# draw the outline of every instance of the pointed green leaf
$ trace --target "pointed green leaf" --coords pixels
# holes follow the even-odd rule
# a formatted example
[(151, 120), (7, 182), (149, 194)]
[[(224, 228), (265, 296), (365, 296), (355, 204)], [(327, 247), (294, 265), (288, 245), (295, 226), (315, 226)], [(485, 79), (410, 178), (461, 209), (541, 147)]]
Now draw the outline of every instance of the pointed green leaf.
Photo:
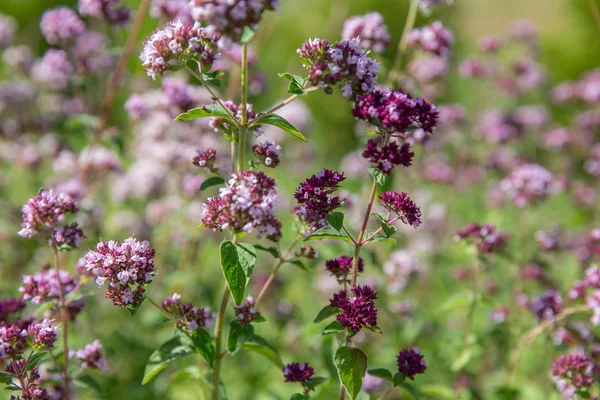
[(230, 241), (222, 241), (220, 249), (221, 266), (229, 288), (236, 305), (239, 305), (243, 301), (245, 289), (253, 270), (256, 260), (256, 253), (252, 245), (242, 243), (237, 245)]
[(169, 364), (193, 353), (193, 349), (179, 336), (176, 336), (166, 342), (151, 354), (145, 369), (142, 385), (145, 385), (153, 379)]
[(199, 188), (199, 191), (203, 191), (211, 187), (223, 184), (225, 181), (224, 179), (218, 176), (213, 176), (203, 181)]
[(239, 262), (246, 275), (247, 279), (249, 280), (253, 272), (257, 257), (255, 248), (251, 244), (245, 243), (236, 244)]
[(135, 316), (135, 315), (141, 306), (145, 299), (146, 298), (142, 296), (142, 297), (139, 303), (135, 303), (129, 304), (125, 307), (130, 314), (131, 316)]
[(283, 368), (283, 363), (279, 354), (277, 350), (273, 347), (264, 339), (255, 334), (243, 344), (242, 349), (252, 351), (261, 354), (267, 358), (272, 362), (279, 368)]
[(308, 272), (312, 271), (299, 259), (297, 258), (293, 258), (288, 260), (285, 262), (295, 265), (301, 269), (307, 272)]
[(345, 332), (345, 328), (343, 327), (339, 321), (335, 320), (325, 327), (322, 333), (322, 335), (326, 335), (330, 334), (337, 333)]
[(208, 364), (212, 367), (214, 362), (215, 352), (213, 344), (211, 335), (207, 331), (203, 329), (196, 329), (191, 332), (191, 335), (194, 349), (205, 359)]
[(290, 400), (308, 400), (309, 398), (310, 397), (306, 394), (300, 393), (296, 393), (291, 396)]
[(272, 125), (278, 127), (287, 132), (293, 136), (303, 141), (307, 141), (307, 139), (288, 121), (284, 118), (276, 114), (269, 114), (259, 120), (258, 124), (267, 124)]
[(372, 369), (368, 370), (368, 373), (373, 376), (378, 377), (385, 380), (389, 382), (393, 382), (393, 376), (391, 372), (389, 370), (381, 368), (377, 368), (379, 369)]
[(219, 88), (221, 87), (221, 83), (219, 79), (221, 77), (225, 75), (225, 73), (221, 71), (218, 70), (207, 73), (202, 73), (202, 78), (204, 82), (214, 87)]
[(220, 106), (215, 104), (212, 104), (192, 109), (185, 112), (176, 117), (175, 121), (185, 121), (208, 117), (212, 117), (223, 118), (231, 121), (231, 118), (227, 112)]
[(254, 30), (248, 26), (244, 26), (239, 42), (241, 44), (245, 44), (251, 41), (252, 39), (255, 35), (255, 30)]
[(340, 240), (348, 242), (350, 240), (348, 236), (344, 232), (337, 229), (329, 225), (319, 229), (305, 238), (304, 241), (308, 241), (318, 239), (331, 239)]
[(406, 379), (403, 374), (402, 374), (398, 372), (394, 375), (393, 380), (393, 382), (394, 386), (398, 386), (405, 382), (406, 380)]
[(253, 336), (254, 328), (250, 325), (241, 325), (236, 319), (230, 323), (229, 333), (227, 341), (227, 349), (231, 354), (235, 354), (243, 345), (247, 341)]
[(328, 214), (325, 218), (328, 223), (334, 228), (338, 231), (342, 229), (344, 218), (344, 214), (341, 212), (335, 212)]
[(30, 356), (26, 366), (26, 371), (30, 371), (34, 368), (38, 366), (40, 363), (48, 354), (47, 352), (37, 352)]
[(255, 247), (255, 249), (267, 252), (271, 254), (274, 258), (279, 258), (280, 256), (279, 250), (274, 246), (269, 246), (269, 247), (258, 244), (253, 246)]
[(418, 396), (415, 390), (410, 384), (406, 382), (402, 382), (395, 386), (402, 388), (406, 393), (408, 393), (413, 400), (418, 400)]
[(361, 350), (357, 348), (352, 348), (347, 346), (343, 346), (338, 349), (334, 357), (334, 361), (336, 365), (340, 379), (342, 383), (349, 393), (352, 399), (355, 399), (361, 389), (364, 376), (367, 370), (368, 363), (368, 359), (365, 353)]
[(332, 316), (337, 314), (340, 311), (338, 307), (333, 306), (329, 305), (321, 309), (316, 317), (313, 322), (318, 323)]

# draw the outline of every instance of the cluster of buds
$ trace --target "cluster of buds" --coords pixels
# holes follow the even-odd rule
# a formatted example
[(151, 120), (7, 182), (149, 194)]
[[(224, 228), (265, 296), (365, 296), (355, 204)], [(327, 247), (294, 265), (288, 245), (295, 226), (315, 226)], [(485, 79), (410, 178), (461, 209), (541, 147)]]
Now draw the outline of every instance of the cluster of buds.
[(572, 398), (578, 390), (586, 389), (592, 386), (595, 382), (593, 371), (595, 367), (595, 363), (583, 353), (578, 354), (562, 355), (552, 363), (552, 374), (555, 380), (558, 389), (565, 397)]
[(247, 297), (247, 298), (245, 303), (239, 306), (234, 306), (235, 314), (238, 319), (238, 323), (241, 325), (248, 325), (261, 317), (261, 313), (259, 311), (256, 307), (256, 302), (251, 296)]
[(423, 374), (426, 370), (427, 366), (424, 357), (420, 352), (418, 348), (414, 348), (410, 349), (404, 349), (399, 352), (397, 359), (398, 372), (406, 378), (413, 379), (414, 381), (414, 376), (418, 374)]
[(377, 317), (378, 311), (373, 301), (377, 298), (377, 294), (373, 289), (366, 285), (362, 286), (355, 286), (350, 289), (351, 294), (350, 298), (344, 289), (337, 293), (330, 300), (330, 305), (339, 308), (340, 312), (337, 314), (336, 318), (341, 325), (349, 329), (351, 335), (355, 335), (364, 328), (375, 328), (377, 325)]
[(193, 25), (187, 25), (179, 21), (175, 21), (170, 23), (162, 29), (158, 30), (149, 37), (145, 44), (140, 56), (141, 61), (149, 76), (154, 78), (158, 75), (162, 75), (168, 68), (183, 65), (186, 61), (193, 59), (199, 63), (202, 69), (208, 71), (219, 55), (217, 43), (220, 37), (211, 34), (197, 23)]
[(383, 16), (377, 12), (372, 12), (367, 14), (358, 16), (354, 16), (347, 19), (344, 24), (342, 34), (342, 38), (348, 40), (355, 38), (359, 38), (361, 47), (366, 50), (371, 50), (375, 53), (383, 53), (391, 41), (391, 37), (386, 26), (383, 21)]
[(257, 158), (258, 162), (268, 167), (274, 168), (278, 166), (280, 162), (281, 150), (281, 146), (275, 143), (267, 141), (260, 144), (257, 144), (252, 147), (252, 151)]
[(327, 40), (315, 39), (305, 42), (297, 52), (302, 62), (309, 72), (308, 80), (315, 86), (323, 87), (325, 93), (332, 94), (332, 86), (339, 85), (343, 94), (346, 98), (354, 101), (359, 96), (369, 93), (374, 90), (377, 84), (377, 74), (379, 70), (379, 64), (368, 56), (368, 52), (361, 48), (359, 38), (355, 38), (348, 40), (343, 40), (332, 45)]
[(416, 228), (420, 226), (422, 213), (420, 209), (406, 193), (388, 192), (384, 192), (379, 197), (382, 206), (391, 212), (395, 214), (405, 223)]
[(100, 286), (107, 284), (105, 297), (112, 300), (114, 305), (122, 307), (139, 305), (142, 301), (145, 291), (145, 286), (153, 280), (155, 272), (154, 259), (155, 250), (151, 248), (148, 241), (139, 241), (131, 237), (122, 242), (111, 241), (98, 243), (96, 250), (89, 250), (84, 257), (86, 270), (96, 277), (96, 283)]
[(181, 303), (181, 296), (177, 293), (173, 293), (171, 296), (164, 298), (162, 305), (163, 309), (172, 315), (177, 318), (177, 325), (181, 328), (192, 330), (211, 327), (214, 319), (213, 313), (207, 308), (194, 307), (191, 303)]
[(68, 250), (76, 248), (80, 245), (84, 235), (77, 222), (73, 222), (72, 224), (59, 226), (52, 231), (49, 241), (50, 246), (52, 246), (62, 250)]
[(314, 369), (307, 363), (299, 363), (295, 362), (286, 365), (283, 369), (283, 374), (286, 382), (294, 382), (305, 383), (310, 381), (314, 374)]
[(205, 227), (215, 230), (232, 229), (235, 233), (256, 231), (258, 237), (264, 236), (273, 241), (278, 241), (281, 236), (281, 222), (275, 217), (274, 208), (277, 200), (276, 181), (261, 172), (247, 171), (234, 174), (225, 187), (221, 188), (217, 197), (211, 197), (205, 201), (202, 222)]
[(482, 225), (472, 222), (464, 229), (457, 232), (456, 231), (455, 240), (466, 239), (471, 241), (477, 246), (477, 250), (481, 253), (491, 253), (501, 251), (506, 246), (508, 239), (507, 235), (499, 231), (492, 224), (484, 224)]
[[(347, 281), (348, 274), (352, 271), (353, 261), (353, 257), (349, 256), (341, 256), (334, 259), (328, 260), (325, 262), (326, 269), (331, 275), (336, 277), (340, 281)], [(357, 268), (357, 272), (362, 273), (364, 270), (364, 263), (363, 259), (359, 256)]]
[(216, 150), (212, 147), (205, 150), (196, 149), (196, 154), (192, 160), (193, 165), (204, 169), (211, 172), (215, 172), (218, 170), (215, 168), (216, 156)]
[(375, 90), (371, 93), (358, 98), (355, 104), (352, 112), (355, 117), (382, 127), (389, 132), (394, 133), (407, 133), (410, 129), (419, 128), (428, 133), (432, 133), (438, 121), (438, 113), (434, 105), (430, 104), (422, 98), (413, 99), (410, 95), (399, 90), (393, 90), (385, 88)]
[(408, 167), (411, 165), (414, 154), (411, 150), (409, 143), (403, 143), (401, 147), (395, 142), (393, 141), (379, 148), (375, 140), (371, 139), (367, 142), (366, 147), (362, 154), (365, 159), (369, 160), (371, 164), (385, 175), (389, 175), (395, 165), (401, 165)]
[(293, 212), (307, 228), (308, 232), (314, 231), (327, 225), (325, 218), (331, 212), (343, 205), (343, 200), (333, 194), (339, 187), (340, 183), (345, 180), (344, 174), (326, 169), (322, 169), (321, 171), (302, 182), (296, 190), (294, 196), (299, 205), (294, 207)]
[[(237, 126), (227, 119), (223, 118), (211, 118), (210, 125), (214, 128), (216, 132), (220, 131), (232, 137), (237, 133)], [(237, 105), (231, 101), (226, 101), (222, 103), (231, 113), (235, 117), (237, 121), (241, 123), (243, 110), (241, 105)], [(252, 133), (257, 137), (263, 133), (262, 125), (258, 124), (247, 130), (248, 133)], [(256, 113), (254, 112), (251, 104), (247, 104), (246, 115), (246, 120), (251, 120), (256, 117)]]

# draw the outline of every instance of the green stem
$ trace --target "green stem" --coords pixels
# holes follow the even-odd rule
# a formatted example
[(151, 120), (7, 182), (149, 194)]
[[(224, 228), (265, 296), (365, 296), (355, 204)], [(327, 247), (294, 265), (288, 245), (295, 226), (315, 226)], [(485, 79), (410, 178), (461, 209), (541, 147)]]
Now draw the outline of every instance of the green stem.
[(56, 246), (52, 246), (53, 251), (58, 284), (59, 298), (59, 304), (61, 320), (63, 328), (63, 341), (64, 367), (63, 376), (65, 395), (65, 400), (70, 400), (68, 369), (69, 363), (68, 331), (68, 324), (69, 320), (68, 311), (66, 307), (65, 293), (60, 274), (61, 270), (60, 265), (60, 260)]
[(301, 239), (296, 239), (290, 247), (284, 257), (280, 257), (279, 261), (276, 265), (274, 270), (269, 277), (261, 289), (255, 301), (255, 305), (257, 308), (259, 303), (264, 296), (267, 290), (271, 284), (281, 266), (286, 262), (293, 249), (299, 241)]
[(411, 1), (407, 17), (395, 56), (392, 66), (389, 72), (387, 82), (387, 86), (389, 86), (397, 80), (398, 76), (398, 70), (400, 67), (402, 59), (402, 56), (407, 47), (408, 37), (414, 26), (418, 9), (419, 0), (411, 0)]
[(241, 108), (242, 106), (241, 125), (239, 130), (238, 155), (237, 165), (238, 167), (238, 171), (243, 171), (245, 163), (245, 154), (248, 128), (247, 119), (247, 115), (248, 103), (247, 99), (248, 79), (247, 67), (248, 63), (247, 50), (247, 44), (243, 44), (242, 47), (241, 80)]
[(228, 286), (225, 284), (219, 308), (215, 325), (215, 356), (213, 372), (212, 391), (212, 400), (219, 400), (219, 389), (220, 379), (221, 361), (223, 356), (221, 348), (222, 348), (223, 321), (230, 295)]
[(479, 289), (478, 290), (479, 272), (480, 266), (477, 260), (473, 269), (472, 288), (472, 297), (467, 314), (465, 324), (465, 332), (463, 340), (463, 351), (467, 351), (466, 350), (469, 344), (469, 338), (471, 334), (472, 330), (474, 317), (478, 301), (477, 300)]
[[(257, 116), (253, 119), (248, 122), (248, 126), (251, 126), (257, 123), (264, 118), (282, 108), (301, 96), (297, 94), (294, 94), (266, 111)], [(308, 93), (320, 89), (317, 85), (309, 88), (304, 89), (304, 93)]]

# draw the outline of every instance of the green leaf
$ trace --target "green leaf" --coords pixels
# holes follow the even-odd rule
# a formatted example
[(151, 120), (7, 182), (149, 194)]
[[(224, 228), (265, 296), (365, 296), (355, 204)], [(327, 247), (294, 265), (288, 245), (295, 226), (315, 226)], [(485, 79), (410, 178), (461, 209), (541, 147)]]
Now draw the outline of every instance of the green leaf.
[(175, 121), (185, 121), (208, 117), (212, 117), (223, 118), (231, 121), (231, 118), (227, 112), (220, 106), (215, 104), (213, 104), (191, 109), (186, 112), (181, 114), (175, 118)]
[(348, 391), (352, 399), (355, 399), (361, 389), (364, 376), (367, 370), (368, 362), (366, 354), (361, 350), (357, 348), (351, 348), (347, 346), (343, 346), (338, 349), (334, 357), (334, 361), (336, 365), (341, 382)]
[(295, 265), (301, 269), (307, 272), (308, 272), (312, 271), (299, 259), (297, 258), (293, 258), (286, 261), (288, 263)]
[(255, 323), (259, 323), (264, 322), (267, 320), (261, 315), (259, 315), (255, 317), (253, 321)]
[(303, 86), (306, 81), (303, 77), (296, 75), (288, 73), (280, 73), (279, 76), (289, 80), (288, 93), (291, 93), (300, 95), (304, 94)]
[(37, 352), (32, 355), (29, 359), (26, 366), (26, 371), (30, 371), (37, 367), (40, 363), (48, 354), (47, 352)]
[(405, 382), (402, 382), (397, 385), (394, 385), (401, 388), (407, 393), (408, 393), (413, 400), (418, 400), (418, 396), (415, 390), (409, 383)]
[(344, 232), (337, 229), (329, 225), (319, 229), (305, 238), (304, 241), (308, 241), (318, 239), (334, 239), (349, 242), (349, 238)]
[(386, 238), (390, 238), (392, 236), (396, 233), (396, 228), (388, 223), (385, 218), (381, 215), (379, 214), (375, 214), (378, 219), (380, 220), (380, 224), (383, 232), (385, 234)]
[[(436, 384), (426, 384), (419, 387), (420, 391), (422, 394), (430, 397), (448, 400), (455, 400), (455, 392), (453, 388), (447, 386)], [(503, 400), (508, 400), (510, 399), (515, 400), (519, 397), (508, 397)]]
[(306, 394), (300, 393), (296, 393), (291, 396), (290, 400), (308, 400), (309, 398), (310, 397)]
[(368, 373), (373, 376), (378, 377), (385, 380), (389, 382), (393, 382), (393, 377), (392, 373), (388, 370), (383, 368), (379, 368), (377, 369), (372, 369), (368, 370)]
[(382, 185), (385, 183), (386, 175), (378, 169), (375, 167), (370, 167), (369, 166), (368, 171), (373, 177), (377, 182), (378, 184)]
[(293, 136), (301, 140), (306, 142), (307, 140), (291, 123), (284, 118), (276, 114), (270, 114), (260, 119), (258, 123), (263, 124), (267, 124), (272, 125), (278, 127), (287, 132)]
[(381, 334), (383, 333), (380, 327), (378, 326), (365, 326), (364, 328), (372, 332)]
[(280, 256), (279, 250), (274, 246), (269, 246), (269, 247), (258, 244), (253, 246), (255, 247), (255, 249), (267, 252), (271, 254), (274, 258), (279, 258)]
[(230, 241), (223, 241), (220, 246), (220, 256), (222, 269), (232, 296), (236, 305), (239, 305), (243, 301), (245, 289), (252, 273), (256, 260), (256, 251), (252, 245), (243, 243), (235, 244)]
[(217, 176), (213, 176), (203, 181), (199, 188), (199, 191), (203, 191), (211, 187), (223, 184), (226, 181), (221, 177)]
[(249, 42), (255, 35), (255, 30), (254, 30), (248, 26), (244, 26), (242, 34), (239, 41), (240, 44), (245, 44)]
[(217, 70), (209, 73), (202, 73), (202, 77), (205, 82), (210, 85), (214, 87), (219, 88), (221, 87), (221, 83), (219, 79), (219, 77), (221, 77), (225, 75), (225, 73), (221, 71)]
[(153, 379), (169, 364), (193, 353), (194, 350), (186, 343), (184, 341), (181, 336), (176, 336), (166, 342), (151, 354), (145, 369), (142, 385), (145, 385)]
[(252, 351), (261, 354), (267, 358), (272, 362), (279, 368), (283, 368), (283, 363), (279, 354), (277, 350), (273, 347), (264, 339), (255, 334), (243, 344), (242, 349)]
[(455, 372), (462, 370), (466, 366), (468, 365), (471, 360), (472, 360), (476, 353), (476, 349), (473, 347), (467, 347), (458, 357), (453, 363), (450, 369)]
[(141, 306), (145, 299), (145, 298), (143, 295), (139, 303), (135, 303), (129, 304), (125, 307), (131, 315), (131, 316), (135, 316), (135, 315)]
[(334, 228), (338, 231), (342, 229), (344, 218), (344, 214), (341, 212), (335, 212), (328, 214), (325, 218), (328, 223)]
[(9, 385), (12, 382), (13, 376), (3, 371), (0, 371), (0, 383)]
[(321, 309), (315, 318), (313, 322), (318, 323), (332, 316), (337, 314), (340, 310), (338, 309), (340, 308), (330, 305)]
[(196, 329), (191, 332), (192, 341), (193, 343), (193, 348), (205, 359), (208, 364), (212, 367), (214, 362), (215, 352), (211, 336), (206, 330), (202, 329)]
[(325, 327), (322, 333), (322, 335), (334, 334), (335, 333), (345, 332), (345, 328), (343, 327), (339, 321), (335, 320)]
[[(393, 238), (387, 237), (384, 233), (380, 232), (371, 239), (370, 242), (374, 242), (383, 241), (388, 243), (395, 244), (396, 240)], [(372, 230), (367, 230), (365, 234), (365, 237), (369, 237), (376, 231)]]
[(97, 379), (92, 376), (88, 374), (82, 374), (77, 376), (73, 379), (74, 383), (78, 386), (91, 389), (98, 393), (102, 397), (106, 397), (106, 393), (103, 386)]
[(315, 390), (316, 387), (321, 384), (329, 380), (329, 378), (321, 377), (314, 377), (312, 378), (304, 384), (305, 386), (311, 390)]
[(231, 321), (227, 343), (227, 349), (231, 354), (235, 354), (243, 345), (247, 341), (253, 336), (254, 330), (251, 325), (241, 325), (237, 320)]
[(404, 382), (405, 382), (406, 379), (403, 374), (402, 374), (398, 372), (394, 375), (393, 380), (393, 382), (394, 386), (398, 386)]

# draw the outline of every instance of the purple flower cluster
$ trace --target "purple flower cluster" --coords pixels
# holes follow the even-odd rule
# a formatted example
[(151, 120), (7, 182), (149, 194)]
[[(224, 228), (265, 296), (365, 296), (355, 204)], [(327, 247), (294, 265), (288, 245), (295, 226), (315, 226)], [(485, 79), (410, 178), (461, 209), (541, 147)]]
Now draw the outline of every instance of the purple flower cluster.
[(216, 150), (211, 147), (205, 150), (196, 149), (197, 155), (192, 159), (192, 164), (198, 167), (204, 168), (208, 171), (215, 171), (216, 154)]
[(281, 150), (281, 146), (277, 144), (272, 142), (267, 141), (260, 144), (257, 144), (252, 147), (252, 151), (257, 158), (259, 163), (263, 164), (268, 167), (274, 168), (278, 166), (280, 162)]
[(595, 228), (597, 229), (593, 229), (582, 238), (579, 243), (576, 244), (575, 248), (576, 256), (582, 263), (586, 263), (590, 261), (595, 257), (600, 259), (600, 228)]
[(24, 275), (22, 279), (23, 284), (19, 289), (23, 300), (28, 301), (34, 304), (41, 304), (50, 301), (55, 301), (59, 299), (59, 286), (62, 285), (65, 295), (73, 291), (78, 286), (78, 280), (71, 276), (67, 271), (61, 270), (59, 275), (55, 269), (45, 269), (33, 275)]
[(161, 75), (170, 67), (183, 65), (186, 61), (193, 59), (200, 63), (202, 69), (208, 71), (219, 55), (217, 43), (219, 39), (219, 35), (212, 35), (204, 28), (197, 23), (193, 25), (186, 25), (179, 21), (173, 21), (163, 28), (156, 31), (148, 38), (140, 55), (141, 61), (149, 76), (154, 79), (157, 75)]
[(181, 303), (181, 297), (178, 293), (174, 293), (170, 296), (163, 299), (162, 306), (165, 310), (177, 318), (177, 323), (179, 327), (190, 330), (193, 330), (211, 327), (214, 319), (213, 313), (207, 308), (196, 307), (189, 303)]
[(584, 279), (577, 282), (575, 284), (569, 293), (569, 300), (584, 299), (586, 303), (593, 313), (591, 321), (595, 326), (600, 325), (600, 270), (597, 265), (593, 265), (585, 271)]
[(129, 20), (131, 12), (127, 7), (119, 6), (120, 0), (79, 0), (78, 9), (79, 13), (83, 16), (89, 16), (101, 18), (114, 25), (125, 25)]
[(454, 38), (452, 32), (445, 28), (440, 21), (436, 21), (431, 24), (421, 28), (417, 28), (410, 32), (407, 41), (408, 46), (415, 48), (419, 48), (420, 50), (440, 56), (447, 56), (449, 51), (450, 46), (454, 43)]
[[(353, 257), (351, 256), (341, 256), (334, 259), (327, 260), (325, 264), (326, 270), (330, 272), (332, 276), (335, 276), (339, 280), (346, 280), (348, 274), (352, 271)], [(364, 263), (363, 259), (359, 256), (357, 272), (362, 273), (364, 270)]]
[(378, 311), (373, 300), (377, 299), (377, 293), (370, 287), (365, 285), (363, 286), (355, 286), (351, 288), (351, 294), (350, 298), (344, 289), (337, 293), (330, 300), (330, 305), (337, 307), (341, 310), (337, 315), (336, 318), (341, 325), (349, 329), (353, 335), (358, 333), (362, 328), (377, 327), (377, 315)]
[(74, 350), (69, 350), (69, 358), (74, 358), (78, 359), (81, 363), (81, 370), (90, 369), (97, 369), (103, 372), (108, 370), (108, 364), (106, 359), (102, 355), (102, 343), (97, 339), (91, 343), (80, 349)]
[(332, 94), (332, 86), (339, 85), (345, 98), (355, 101), (358, 96), (367, 94), (374, 90), (377, 84), (377, 74), (379, 70), (379, 65), (376, 61), (369, 57), (367, 52), (360, 47), (360, 40), (356, 38), (341, 41), (331, 45), (329, 41), (316, 38), (305, 43), (297, 50), (302, 62), (309, 72), (308, 80), (315, 86), (323, 87), (325, 93)]
[(583, 75), (579, 81), (570, 81), (562, 83), (555, 87), (553, 91), (553, 100), (556, 102), (563, 102), (577, 100), (590, 104), (598, 104), (600, 101), (600, 69), (597, 68)]
[(235, 314), (238, 319), (238, 323), (241, 325), (248, 325), (261, 316), (261, 314), (256, 307), (256, 303), (254, 299), (250, 296), (246, 298), (246, 302), (239, 306), (234, 306)]
[(0, 321), (6, 321), (9, 316), (13, 314), (17, 314), (18, 313), (25, 308), (26, 304), (22, 298), (8, 298), (6, 299), (0, 299)]
[(60, 249), (65, 250), (74, 249), (78, 247), (81, 242), (84, 235), (77, 222), (67, 225), (60, 226), (54, 229), (49, 240), (50, 245)]
[(307, 363), (299, 363), (295, 362), (286, 365), (283, 369), (283, 374), (286, 382), (296, 382), (305, 383), (311, 380), (314, 374), (314, 369)]
[(553, 176), (548, 170), (537, 164), (525, 164), (514, 169), (501, 183), (502, 190), (505, 191), (517, 207), (524, 207), (533, 202), (543, 199), (548, 196), (553, 180)]
[(36, 350), (52, 349), (57, 338), (57, 329), (50, 320), (46, 319), (40, 322), (33, 322), (21, 321), (14, 324), (9, 324), (5, 322), (0, 322), (0, 359), (5, 360), (16, 360), (20, 358), (28, 343)]
[(505, 248), (508, 240), (508, 236), (502, 232), (498, 231), (493, 225), (487, 223), (482, 225), (472, 222), (465, 228), (456, 232), (455, 240), (468, 239), (474, 243), (480, 253), (491, 253), (500, 251)]
[[(238, 128), (226, 119), (222, 118), (211, 118), (210, 125), (215, 128), (215, 132), (220, 131), (230, 135)], [(226, 101), (222, 103), (235, 117), (241, 124), (242, 116), (242, 105), (237, 105), (231, 101)], [(262, 125), (258, 124), (249, 129), (247, 132), (252, 133), (257, 137), (263, 134)], [(246, 119), (251, 120), (255, 118), (256, 114), (253, 110), (252, 105), (248, 103), (246, 113)]]
[(166, 21), (179, 20), (186, 24), (192, 24), (193, 22), (191, 15), (190, 4), (189, 0), (153, 0), (150, 7), (150, 15), (156, 18), (159, 18)]
[(414, 376), (425, 373), (427, 366), (424, 357), (420, 352), (418, 348), (413, 348), (411, 349), (404, 349), (399, 352), (397, 359), (398, 372), (406, 378), (414, 380)]
[(411, 200), (406, 193), (388, 192), (384, 192), (379, 197), (380, 200), (383, 207), (399, 216), (403, 222), (415, 228), (419, 227), (421, 223), (421, 216), (422, 216), (420, 208)]
[(60, 7), (45, 11), (40, 22), (40, 27), (43, 35), (48, 43), (55, 45), (59, 45), (76, 38), (86, 30), (85, 24), (74, 11), (66, 7)]
[(404, 143), (400, 146), (395, 142), (393, 141), (379, 148), (375, 140), (370, 139), (367, 143), (362, 155), (366, 159), (368, 159), (373, 166), (386, 175), (389, 175), (394, 166), (401, 165), (408, 167), (411, 165), (414, 153), (410, 151), (410, 146), (408, 143)]
[(275, 217), (274, 208), (278, 197), (275, 180), (261, 172), (247, 171), (233, 174), (226, 186), (220, 189), (218, 197), (210, 197), (204, 204), (202, 223), (208, 228), (215, 230), (224, 230), (230, 228), (236, 233), (256, 231), (258, 237), (264, 236), (273, 241), (278, 241), (281, 236), (281, 222)]
[(155, 272), (154, 260), (155, 250), (149, 246), (148, 241), (139, 241), (131, 237), (122, 242), (111, 241), (98, 243), (96, 250), (89, 250), (85, 256), (85, 268), (96, 277), (96, 282), (99, 286), (108, 285), (105, 293), (105, 297), (112, 300), (114, 305), (123, 307), (141, 304), (145, 290), (145, 286), (153, 280)]
[(344, 24), (342, 34), (343, 39), (348, 40), (355, 38), (359, 38), (361, 47), (366, 50), (371, 50), (375, 53), (383, 53), (391, 41), (391, 37), (386, 26), (383, 21), (383, 16), (377, 12), (372, 12), (364, 15), (354, 16), (347, 19)]
[(77, 212), (77, 207), (76, 203), (70, 196), (63, 193), (56, 193), (52, 190), (41, 189), (39, 193), (28, 201), (22, 208), (22, 218), (21, 229), (18, 234), (23, 237), (30, 238), (38, 233), (53, 229), (56, 225), (58, 221), (62, 221), (67, 213), (73, 213)]
[(405, 133), (412, 127), (418, 127), (429, 133), (433, 133), (433, 128), (437, 125), (438, 119), (438, 113), (434, 105), (430, 104), (422, 98), (413, 99), (410, 95), (399, 90), (385, 89), (377, 89), (371, 93), (364, 96), (359, 97), (355, 104), (352, 112), (355, 117), (368, 122), (372, 122), (380, 125), (389, 132), (394, 132)]
[(419, 0), (419, 6), (423, 11), (427, 11), (433, 8), (442, 4), (451, 4), (455, 1), (453, 0)]
[(547, 292), (540, 296), (535, 298), (529, 302), (529, 307), (532, 312), (537, 316), (539, 320), (552, 320), (555, 316), (561, 312), (563, 300), (559, 293), (552, 290), (548, 290)]
[(67, 53), (63, 50), (49, 49), (40, 60), (36, 61), (32, 68), (31, 72), (34, 79), (41, 84), (55, 90), (61, 90), (66, 88), (73, 73), (74, 69), (69, 61)]
[(583, 353), (562, 355), (552, 363), (552, 374), (555, 379), (558, 390), (565, 396), (571, 398), (577, 390), (588, 388), (594, 384), (595, 380), (593, 376), (593, 371), (595, 366), (594, 362)]
[(0, 14), (0, 49), (8, 46), (12, 43), (17, 26), (16, 21), (12, 17)]
[(274, 10), (278, 4), (278, 0), (247, 0), (241, 1), (219, 0), (191, 0), (190, 5), (192, 17), (197, 21), (205, 22), (210, 29), (228, 38), (232, 41), (236, 42), (240, 40), (245, 28), (255, 29), (261, 20), (263, 12), (270, 10)]
[(57, 338), (57, 333), (58, 329), (52, 323), (52, 321), (46, 319), (40, 322), (35, 322), (29, 325), (27, 331), (31, 340), (31, 345), (33, 349), (38, 350), (52, 349)]
[(302, 182), (296, 190), (294, 196), (299, 205), (294, 207), (293, 211), (306, 226), (309, 232), (311, 232), (327, 225), (325, 218), (329, 213), (342, 206), (343, 202), (338, 196), (333, 196), (333, 193), (339, 188), (339, 184), (345, 180), (344, 174), (323, 168), (321, 171)]

